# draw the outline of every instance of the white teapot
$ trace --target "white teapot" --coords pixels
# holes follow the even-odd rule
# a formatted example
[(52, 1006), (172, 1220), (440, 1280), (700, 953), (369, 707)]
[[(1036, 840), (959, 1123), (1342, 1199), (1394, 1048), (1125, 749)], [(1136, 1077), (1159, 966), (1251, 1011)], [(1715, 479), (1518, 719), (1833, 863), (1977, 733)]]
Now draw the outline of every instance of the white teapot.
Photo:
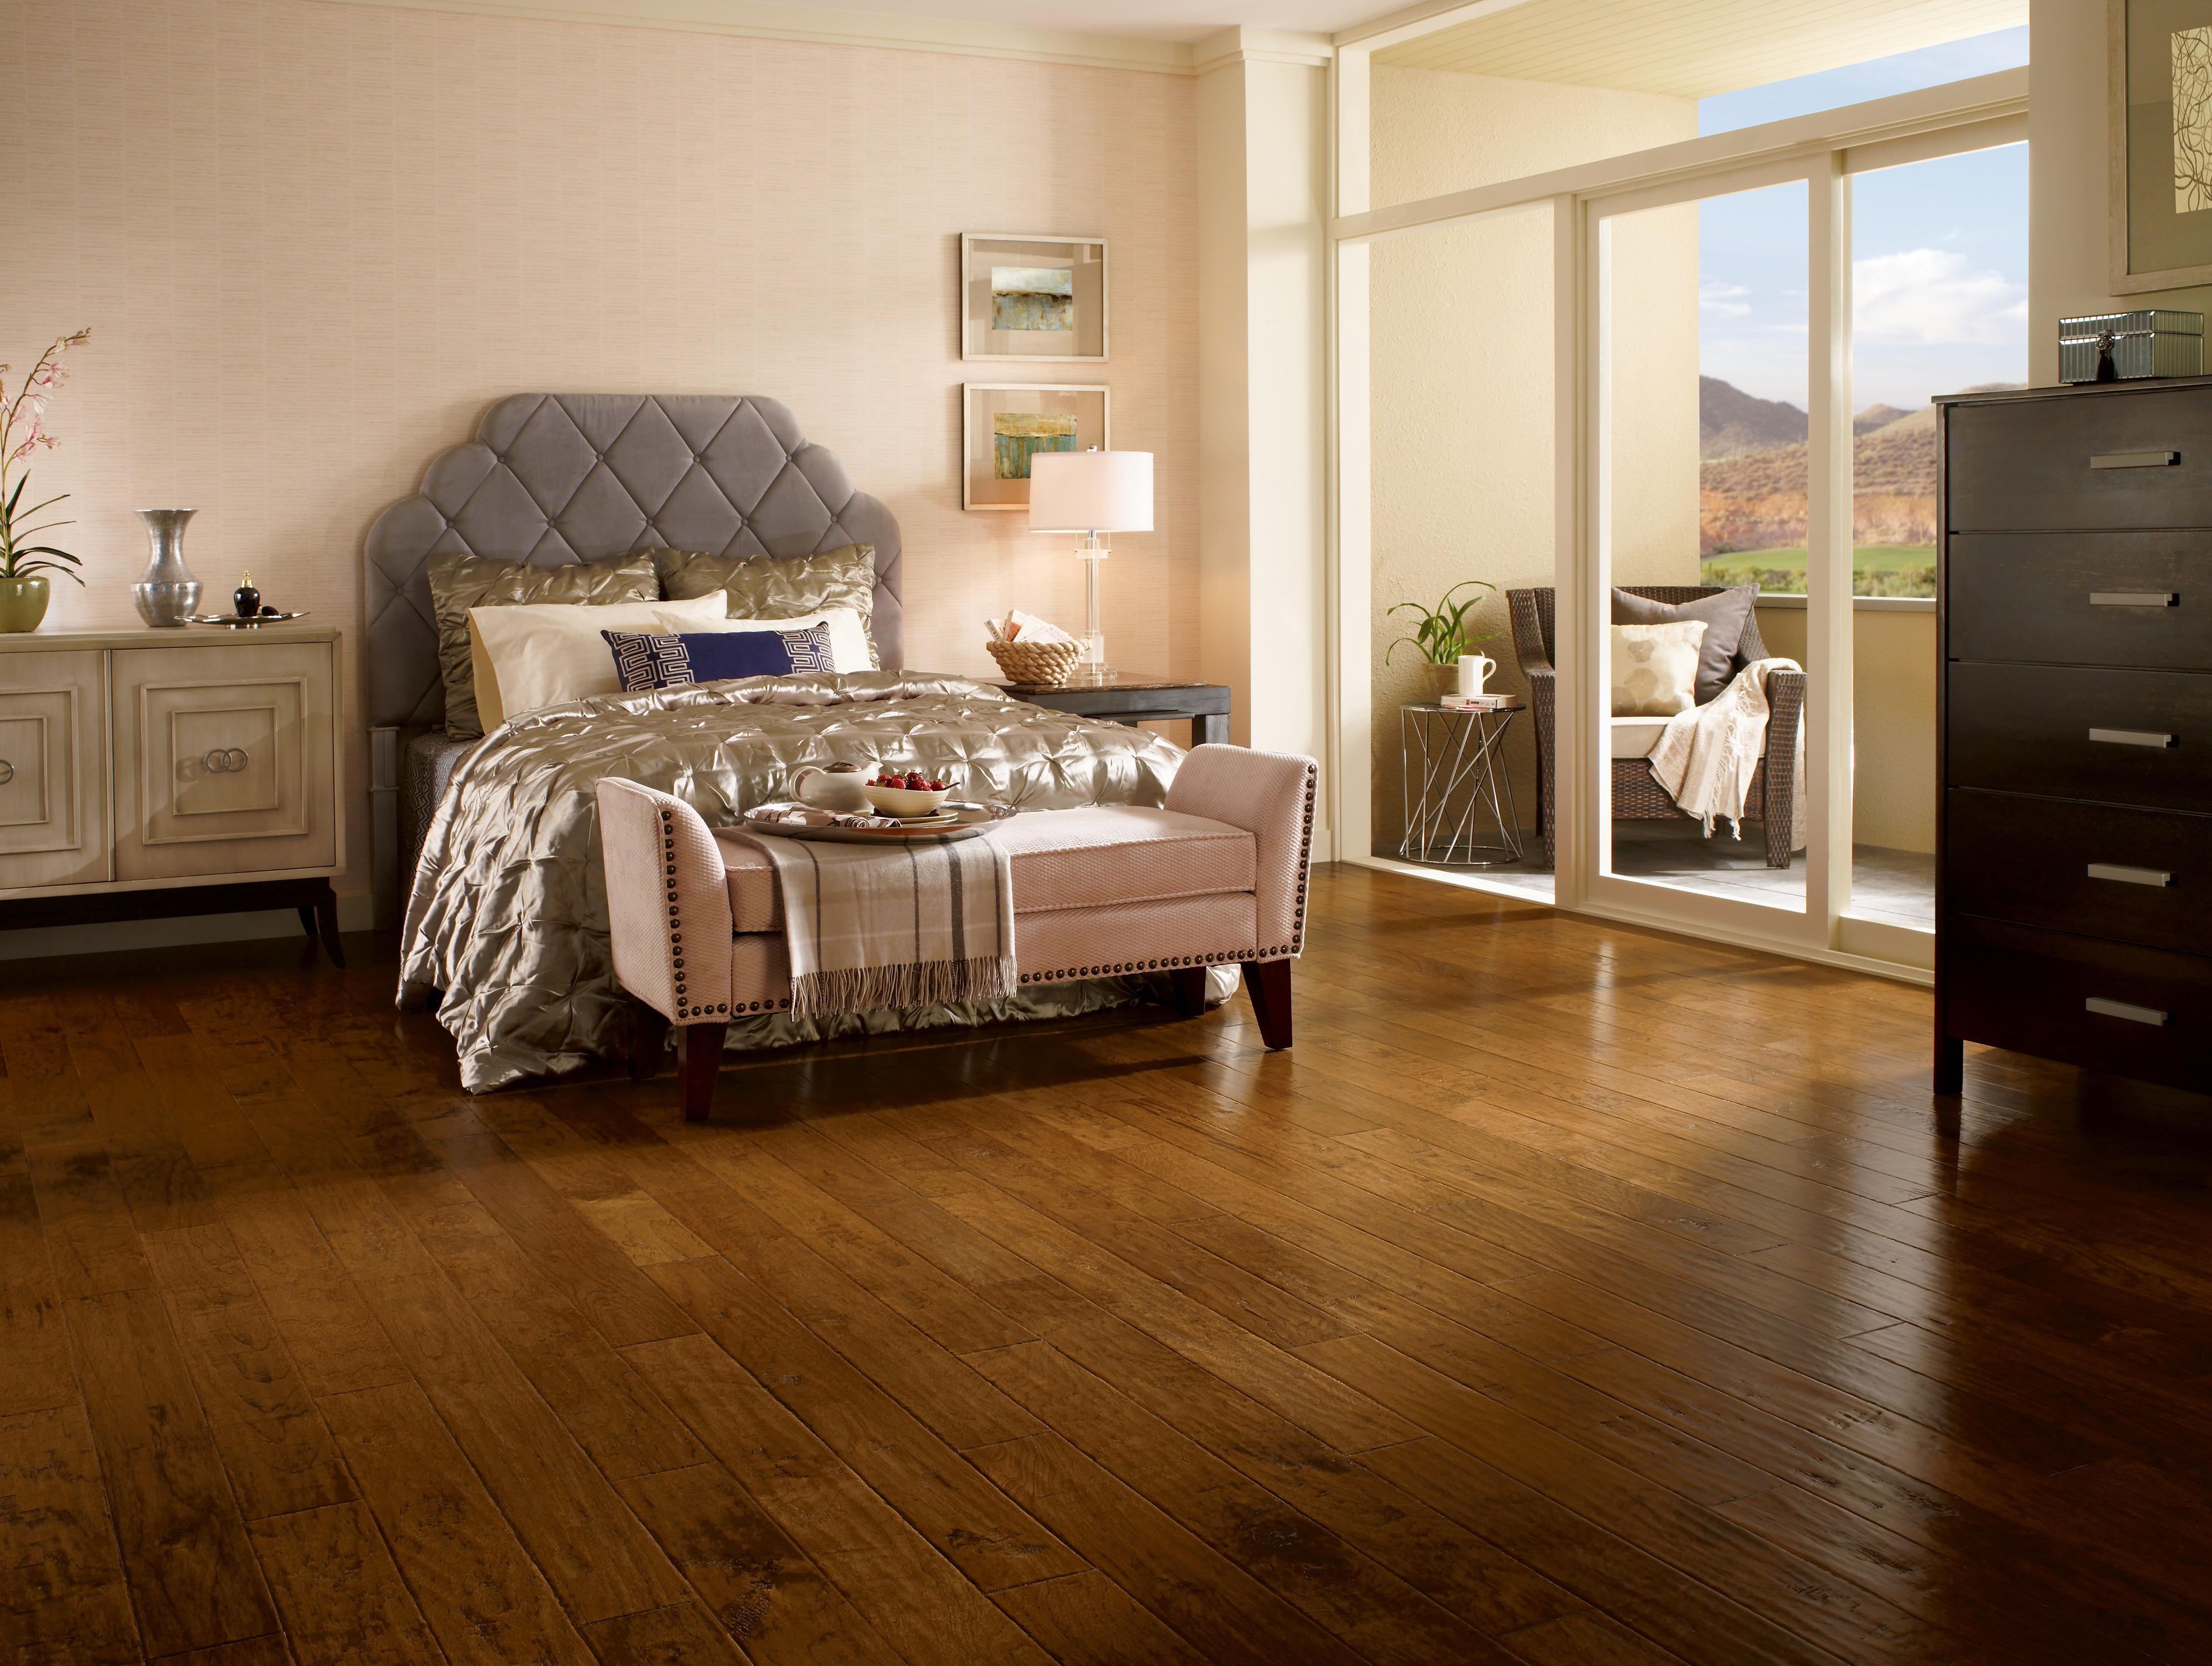
[(803, 767), (791, 777), (791, 795), (807, 806), (836, 814), (872, 814), (872, 806), (861, 785), (865, 778), (859, 764), (841, 761), (825, 767), (811, 765)]

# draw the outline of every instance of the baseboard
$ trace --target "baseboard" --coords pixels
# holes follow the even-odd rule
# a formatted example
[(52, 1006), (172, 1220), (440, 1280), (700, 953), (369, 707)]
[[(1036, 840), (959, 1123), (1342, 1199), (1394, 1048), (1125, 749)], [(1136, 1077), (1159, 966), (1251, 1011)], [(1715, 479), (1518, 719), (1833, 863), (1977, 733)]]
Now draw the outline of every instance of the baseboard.
[[(0, 931), (0, 961), (136, 951), (275, 938), (306, 938), (297, 913), (285, 909)], [(368, 896), (341, 896), (337, 899), (340, 929), (344, 932), (368, 931), (374, 927), (374, 902)]]

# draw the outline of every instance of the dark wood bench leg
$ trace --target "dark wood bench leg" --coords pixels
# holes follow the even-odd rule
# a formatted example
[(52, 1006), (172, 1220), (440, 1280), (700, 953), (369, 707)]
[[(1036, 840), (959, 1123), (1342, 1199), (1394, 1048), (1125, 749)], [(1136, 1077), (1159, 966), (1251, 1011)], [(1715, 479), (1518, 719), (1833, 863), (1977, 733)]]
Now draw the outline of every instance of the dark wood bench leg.
[(1205, 1009), (1206, 968), (1198, 967), (1173, 969), (1169, 971), (1173, 1003), (1179, 1017), (1188, 1018), (1202, 1015)]
[(1243, 964), (1243, 977), (1266, 1047), (1271, 1050), (1289, 1049), (1292, 1044), (1292, 1027), (1290, 958)]
[(650, 1005), (633, 995), (630, 1000), (632, 1031), (629, 1066), (631, 1079), (647, 1082), (655, 1079), (665, 1056), (666, 1036), (671, 1021)]
[(678, 1029), (678, 1052), (683, 1113), (686, 1122), (703, 1122), (708, 1119), (727, 1026), (726, 1021), (680, 1025)]

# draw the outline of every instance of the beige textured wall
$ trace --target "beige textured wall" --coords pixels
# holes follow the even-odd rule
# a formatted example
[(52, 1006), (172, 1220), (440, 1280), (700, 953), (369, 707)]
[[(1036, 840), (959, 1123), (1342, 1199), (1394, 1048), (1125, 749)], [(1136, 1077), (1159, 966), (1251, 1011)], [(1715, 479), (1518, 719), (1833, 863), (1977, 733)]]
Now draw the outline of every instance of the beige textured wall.
[[(0, 141), (0, 358), (22, 365), (52, 337), (85, 324), (94, 331), (52, 414), (62, 446), (37, 459), (36, 486), (74, 494), (68, 546), (84, 556), (88, 589), (59, 585), (48, 629), (135, 625), (128, 593), (148, 555), (134, 507), (198, 505), (186, 556), (215, 592), (250, 568), (269, 599), (353, 630), (362, 603), (360, 547), (367, 526), (500, 396), (520, 390), (751, 392), (779, 397), (902, 522), (909, 666), (987, 673), (980, 618), (1012, 604), (1079, 623), (1082, 565), (1012, 514), (963, 514), (958, 478), (961, 382), (1104, 381), (1114, 389), (1113, 443), (1157, 453), (1158, 532), (1120, 536), (1105, 572), (1105, 629), (1121, 664), (1196, 673), (1195, 93), (1189, 76), (292, 0), (0, 0), (0, 100), (14, 112)], [(1106, 366), (963, 364), (955, 315), (960, 232), (1055, 231), (1111, 239), (1113, 360)], [(368, 890), (366, 786), (356, 660), (350, 864), (343, 891)]]
[[(1413, 617), (1385, 611), (1408, 599), (1429, 606), (1456, 581), (1474, 577), (1506, 588), (1553, 584), (1555, 569), (1551, 210), (1545, 210), (1381, 241), (1371, 253), (1373, 823), (1376, 842), (1395, 844), (1402, 831), (1400, 704), (1428, 696), (1425, 674), (1412, 648), (1384, 656)], [(1375, 201), (1401, 203), (1696, 136), (1695, 101), (1666, 96), (1387, 67), (1374, 71), (1371, 138)], [(1615, 408), (1635, 416), (1616, 454), (1615, 576), (1622, 582), (1695, 582), (1697, 566), (1697, 246), (1694, 207), (1643, 216), (1618, 232), (1616, 329), (1638, 347), (1622, 362)], [(1524, 713), (1510, 731), (1507, 757), (1523, 824), (1535, 826), (1534, 725)], [(1480, 649), (1500, 663), (1491, 686), (1522, 693), (1502, 600), (1486, 594), (1479, 629), (1500, 633)]]
[[(1924, 854), (1934, 851), (1936, 780), (1935, 714), (1938, 663), (1935, 612), (1862, 609), (1854, 611), (1854, 842)], [(1808, 614), (1802, 607), (1760, 606), (1758, 615), (1760, 634), (1771, 654), (1805, 663)]]

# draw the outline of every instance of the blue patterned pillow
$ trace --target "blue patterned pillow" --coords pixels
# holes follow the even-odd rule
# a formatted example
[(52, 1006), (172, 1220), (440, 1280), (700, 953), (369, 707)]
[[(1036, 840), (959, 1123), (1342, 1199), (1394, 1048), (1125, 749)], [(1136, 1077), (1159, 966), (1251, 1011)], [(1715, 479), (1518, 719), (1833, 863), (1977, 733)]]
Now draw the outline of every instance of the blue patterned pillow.
[(618, 678), (624, 691), (641, 691), (733, 678), (803, 672), (833, 672), (836, 669), (826, 623), (798, 631), (757, 630), (663, 635), (601, 630), (613, 654)]

